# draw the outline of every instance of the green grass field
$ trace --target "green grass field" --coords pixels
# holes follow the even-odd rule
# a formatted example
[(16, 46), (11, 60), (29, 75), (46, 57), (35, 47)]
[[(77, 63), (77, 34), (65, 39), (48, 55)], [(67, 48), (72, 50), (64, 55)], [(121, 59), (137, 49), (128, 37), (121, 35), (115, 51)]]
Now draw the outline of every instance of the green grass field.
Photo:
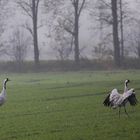
[[(119, 120), (118, 114), (118, 110), (113, 110), (109, 108), (103, 106), (103, 101), (105, 97), (111, 89), (116, 88), (123, 91), (124, 83), (125, 79), (131, 79), (130, 87), (136, 88), (136, 94), (139, 101), (140, 99), (140, 71), (118, 71), (116, 72), (83, 72), (45, 73), (11, 74), (1, 74), (1, 80), (8, 77), (12, 80), (7, 85), (7, 101), (4, 105), (0, 107), (0, 140), (140, 140), (140, 107), (139, 103), (136, 107), (132, 107), (128, 104), (127, 108), (130, 118), (125, 115), (123, 109), (122, 110), (121, 118)], [(1, 84), (0, 88), (2, 88)]]

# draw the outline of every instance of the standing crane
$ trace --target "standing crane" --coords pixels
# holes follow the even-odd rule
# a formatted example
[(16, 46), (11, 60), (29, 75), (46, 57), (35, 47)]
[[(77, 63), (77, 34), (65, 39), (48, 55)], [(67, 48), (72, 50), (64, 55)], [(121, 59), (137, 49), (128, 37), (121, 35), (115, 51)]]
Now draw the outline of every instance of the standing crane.
[(120, 111), (121, 107), (124, 107), (125, 113), (128, 117), (128, 114), (125, 107), (127, 102), (131, 103), (130, 104), (130, 105), (135, 106), (137, 104), (137, 100), (136, 98), (134, 89), (132, 88), (128, 90), (128, 83), (131, 81), (127, 80), (125, 82), (124, 93), (122, 94), (119, 93), (117, 89), (113, 89), (111, 92), (111, 93), (108, 94), (103, 103), (104, 105), (108, 107), (113, 107), (111, 108), (115, 109), (119, 107), (119, 118), (120, 116)]
[(3, 83), (3, 87), (1, 92), (0, 95), (0, 106), (4, 104), (6, 100), (6, 85), (8, 81), (11, 81), (7, 78), (5, 79), (4, 79)]

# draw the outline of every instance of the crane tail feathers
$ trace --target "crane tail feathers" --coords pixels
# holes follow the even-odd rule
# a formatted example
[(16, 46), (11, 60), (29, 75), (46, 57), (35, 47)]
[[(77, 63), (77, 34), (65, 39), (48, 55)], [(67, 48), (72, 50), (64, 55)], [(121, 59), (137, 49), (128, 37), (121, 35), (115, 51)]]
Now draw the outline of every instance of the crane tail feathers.
[(132, 95), (128, 97), (128, 102), (129, 100), (130, 105), (134, 106), (137, 105), (138, 101), (136, 98), (135, 94), (132, 94)]
[(103, 103), (105, 107), (106, 106), (110, 106), (111, 104), (109, 97), (110, 99), (110, 93), (105, 99)]

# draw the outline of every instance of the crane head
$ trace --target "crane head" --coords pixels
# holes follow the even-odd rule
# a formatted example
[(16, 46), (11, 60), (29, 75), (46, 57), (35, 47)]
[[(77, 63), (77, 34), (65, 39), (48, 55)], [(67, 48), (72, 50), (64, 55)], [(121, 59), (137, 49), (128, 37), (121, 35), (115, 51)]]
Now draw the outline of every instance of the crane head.
[(6, 78), (7, 81), (12, 81), (8, 78)]
[(11, 80), (8, 78), (7, 78), (3, 81), (6, 83)]
[(126, 85), (127, 84), (130, 83), (130, 80), (126, 79), (128, 80), (125, 80)]

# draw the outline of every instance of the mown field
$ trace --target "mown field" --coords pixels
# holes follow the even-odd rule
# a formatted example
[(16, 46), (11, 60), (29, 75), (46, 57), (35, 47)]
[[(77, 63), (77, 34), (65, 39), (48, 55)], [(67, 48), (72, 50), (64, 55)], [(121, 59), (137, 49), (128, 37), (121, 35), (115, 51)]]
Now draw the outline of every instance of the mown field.
[[(123, 90), (124, 86), (124, 79), (131, 79), (130, 87), (136, 88), (136, 94), (139, 101), (140, 99), (140, 71), (95, 72), (71, 72), (38, 73), (16, 74), (1, 74), (0, 78), (1, 82), (5, 77), (9, 77), (11, 80), (7, 85), (7, 101), (4, 105), (0, 107), (0, 140), (140, 140), (140, 107), (139, 103), (136, 107), (132, 107), (128, 104), (127, 108), (130, 118), (125, 115), (123, 109), (122, 110), (121, 118), (119, 120), (118, 114), (118, 110), (114, 110), (107, 108), (103, 106), (103, 101), (105, 97), (110, 90), (114, 88), (118, 88), (119, 90)], [(3, 88), (1, 83), (0, 88)]]

